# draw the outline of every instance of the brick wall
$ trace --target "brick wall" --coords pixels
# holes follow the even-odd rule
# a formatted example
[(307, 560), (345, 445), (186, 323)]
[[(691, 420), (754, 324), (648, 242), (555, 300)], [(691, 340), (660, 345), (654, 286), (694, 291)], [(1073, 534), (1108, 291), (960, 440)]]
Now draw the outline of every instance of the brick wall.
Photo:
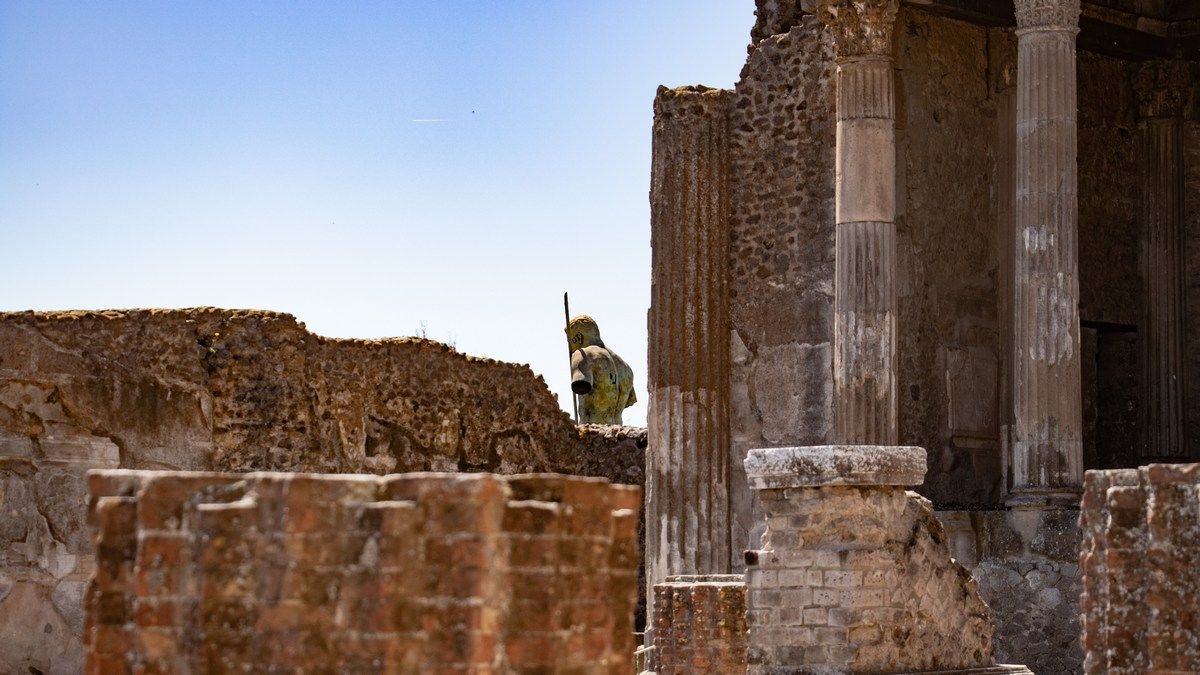
[(550, 475), (406, 474), (391, 476), (104, 471), (90, 476), (91, 516), (97, 531), (97, 570), (86, 599), (87, 672), (195, 672), (325, 667), (344, 672), (419, 671), (627, 673), (632, 666), (632, 617), (636, 594), (638, 488), (610, 485), (607, 481)]
[(679, 575), (668, 578), (653, 587), (655, 598), (653, 614), (654, 646), (650, 669), (661, 675), (688, 675), (692, 673), (745, 673), (747, 665), (747, 632), (745, 620), (745, 583), (742, 575)]
[(1083, 619), (1084, 673), (1200, 672), (1200, 604), (1200, 495), (1200, 464), (1174, 465), (1154, 464), (1135, 469), (1086, 472), (1080, 524), (1084, 532), (1079, 564), (1083, 571)]

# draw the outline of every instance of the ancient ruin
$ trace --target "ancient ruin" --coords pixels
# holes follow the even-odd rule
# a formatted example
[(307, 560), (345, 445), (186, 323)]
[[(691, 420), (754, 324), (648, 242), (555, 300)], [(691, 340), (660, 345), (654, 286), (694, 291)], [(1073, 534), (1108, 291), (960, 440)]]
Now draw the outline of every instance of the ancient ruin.
[(1084, 471), (1195, 460), (1200, 403), (1200, 326), (1184, 308), (1197, 302), (1200, 182), (1200, 8), (1191, 3), (1108, 0), (758, 0), (746, 63), (734, 88), (661, 87), (655, 100), (651, 193), (653, 278), (650, 330), (646, 564), (650, 587), (678, 576), (737, 574), (769, 524), (744, 472), (743, 462), (755, 449), (830, 445), (917, 446), (928, 451), (928, 471), (916, 490), (932, 502), (953, 556), (970, 570), (993, 619), (995, 657), (1043, 673), (1080, 672), (1084, 655), (1080, 645), (1079, 503)]
[(432, 471), (551, 472), (608, 478), (617, 483), (640, 485), (646, 432), (637, 429), (574, 425), (545, 385), (525, 366), (465, 356), (442, 344), (415, 338), (375, 341), (333, 340), (314, 335), (286, 313), (205, 309), (0, 314), (0, 646), (0, 672), (74, 673), (83, 667), (84, 590), (95, 569), (95, 551), (87, 522), (86, 472), (95, 469), (234, 471), (270, 470), (331, 473)]
[(1082, 617), (1085, 673), (1200, 672), (1200, 556), (1200, 464), (1180, 465), (1153, 464), (1136, 469), (1091, 471), (1086, 474), (1081, 517), (1083, 544), (1080, 557), (1083, 573)]
[(382, 477), (271, 473), (232, 474), (117, 470), (90, 475), (91, 515), (97, 528), (97, 570), (88, 592), (87, 672), (296, 672), (308, 669), (329, 672), (534, 672), (629, 673), (632, 669), (634, 608), (636, 593), (638, 488), (609, 485), (608, 481), (540, 474), (503, 478), (490, 474), (404, 474)]
[(633, 369), (605, 345), (592, 318), (568, 320), (572, 391), (583, 398), (577, 425), (529, 367), (471, 357), (428, 339), (344, 340), (316, 336), (286, 313), (211, 309), (0, 313), (0, 674), (262, 671), (553, 673), (1089, 673), (1200, 672), (1200, 463), (1200, 394), (1200, 142), (1200, 3), (1171, 0), (757, 0), (746, 63), (734, 88), (661, 87), (654, 98), (647, 430), (617, 426), (634, 397)]

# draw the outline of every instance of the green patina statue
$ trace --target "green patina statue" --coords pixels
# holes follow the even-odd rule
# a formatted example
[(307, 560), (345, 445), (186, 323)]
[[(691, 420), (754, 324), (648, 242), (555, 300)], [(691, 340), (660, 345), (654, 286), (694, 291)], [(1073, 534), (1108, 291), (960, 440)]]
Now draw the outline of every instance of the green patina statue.
[(622, 425), (622, 411), (637, 402), (633, 387), (633, 371), (627, 363), (603, 344), (597, 323), (590, 317), (582, 315), (571, 318), (566, 329), (571, 351), (572, 391), (580, 397), (579, 422), (584, 423)]

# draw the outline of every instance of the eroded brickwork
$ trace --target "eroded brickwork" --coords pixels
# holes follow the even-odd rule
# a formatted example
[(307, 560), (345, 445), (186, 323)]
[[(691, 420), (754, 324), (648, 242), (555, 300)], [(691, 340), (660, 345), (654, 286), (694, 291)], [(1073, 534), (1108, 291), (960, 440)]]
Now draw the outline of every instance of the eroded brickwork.
[(1083, 571), (1083, 619), (1084, 673), (1200, 672), (1200, 605), (1196, 604), (1200, 594), (1200, 541), (1200, 464), (1153, 464), (1137, 469), (1090, 471), (1086, 474), (1080, 522), (1084, 534), (1079, 563)]
[(900, 672), (994, 667), (991, 617), (969, 573), (951, 559), (944, 532), (928, 501), (902, 487), (921, 482), (925, 469), (924, 449), (915, 448), (835, 446), (819, 448), (784, 448), (754, 451), (747, 460), (747, 472), (755, 482), (767, 523), (760, 550), (747, 553), (747, 621), (749, 628), (749, 672), (766, 674), (784, 672)]
[(694, 576), (680, 575), (669, 577), (652, 588), (655, 598), (653, 619), (655, 641), (651, 667), (658, 675), (689, 675), (693, 673), (744, 673), (747, 666), (747, 632), (745, 616), (745, 583), (742, 575), (706, 575)]
[(350, 672), (543, 672), (626, 673), (632, 666), (632, 611), (636, 596), (638, 489), (602, 481), (553, 475), (407, 474), (389, 476), (105, 471), (90, 476), (91, 512), (96, 531), (97, 571), (87, 596), (87, 672), (172, 672), (291, 671), (305, 667)]

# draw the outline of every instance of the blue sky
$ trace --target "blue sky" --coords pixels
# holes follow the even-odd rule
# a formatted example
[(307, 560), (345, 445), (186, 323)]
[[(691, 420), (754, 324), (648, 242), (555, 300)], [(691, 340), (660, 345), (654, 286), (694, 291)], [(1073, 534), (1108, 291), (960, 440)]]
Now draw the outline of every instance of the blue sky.
[(531, 364), (570, 409), (560, 295), (570, 290), (573, 312), (594, 315), (608, 344), (635, 366), (640, 404), (626, 412), (627, 424), (645, 421), (646, 316), (650, 273), (648, 188), (653, 94), (658, 84), (732, 86), (743, 61), (753, 16), (752, 0), (427, 0), (423, 2), (0, 2), (0, 310), (212, 306), (271, 309), (293, 313), (314, 332), (335, 337), (377, 337), (425, 333), (469, 353)]

